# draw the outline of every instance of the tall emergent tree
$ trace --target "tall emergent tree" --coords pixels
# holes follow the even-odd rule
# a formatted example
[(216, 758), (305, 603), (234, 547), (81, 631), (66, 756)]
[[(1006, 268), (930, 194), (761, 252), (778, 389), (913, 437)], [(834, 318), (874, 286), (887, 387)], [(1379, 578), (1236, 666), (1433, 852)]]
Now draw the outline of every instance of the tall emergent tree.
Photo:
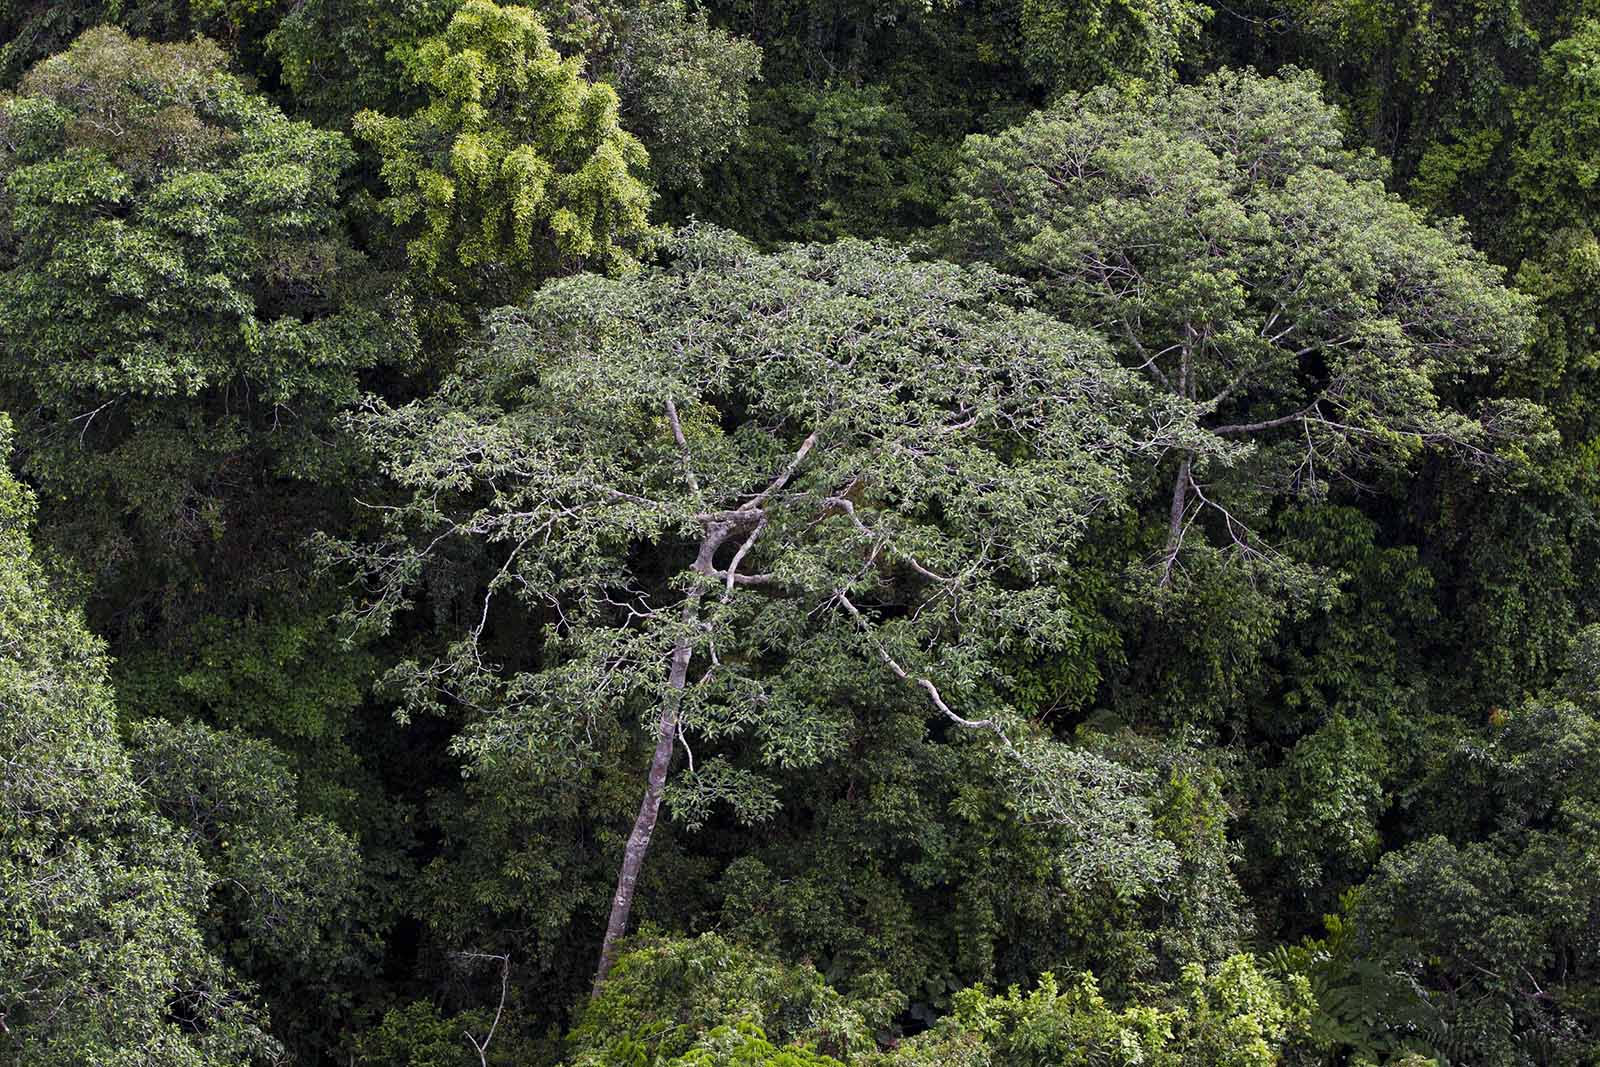
[[(1054, 822), (1074, 843), (1060, 859), (1069, 880), (1143, 884), (1170, 867), (1170, 849), (1155, 838), (1132, 771), (1042, 736), (1017, 712), (1007, 663), (1070, 643), (1074, 622), (1061, 581), (1074, 567), (1073, 550), (1096, 518), (1121, 509), (1137, 468), (1176, 446), (1211, 454), (1180, 402), (1150, 394), (1092, 335), (1011, 305), (1018, 284), (987, 270), (910, 262), (903, 254), (857, 241), (761, 255), (732, 235), (697, 229), (679, 239), (674, 267), (626, 283), (585, 276), (546, 286), (524, 308), (496, 313), (484, 341), (434, 397), (398, 409), (373, 401), (355, 425), (403, 494), (384, 510), (379, 540), (345, 548), (371, 583), (357, 617), (387, 624), (432, 561), (468, 545), (490, 557), (493, 573), (464, 633), (445, 657), (397, 672), (413, 707), (460, 703), (478, 716), (458, 745), (479, 762), (517, 756), (548, 774), (583, 760), (598, 736), (640, 716), (655, 738), (643, 800), (625, 849), (596, 977), (597, 989), (618, 950), (677, 748), (688, 762), (670, 797), (691, 824), (721, 801), (746, 821), (770, 814), (779, 802), (762, 769), (805, 767), (841, 754), (853, 703), (919, 701), (939, 731), (996, 737), (997, 772), (1011, 779), (1020, 816)], [(539, 626), (533, 642), (523, 612), (506, 612), (508, 593)]]
[(1371, 153), (1345, 149), (1338, 111), (1322, 101), (1315, 77), (1291, 71), (1278, 78), (1230, 72), (1163, 93), (1137, 97), (1106, 89), (1066, 98), (1014, 130), (968, 139), (950, 212), (949, 242), (962, 257), (985, 260), (1031, 279), (1047, 305), (1071, 322), (1103, 329), (1124, 359), (1162, 389), (1195, 404), (1212, 433), (1255, 446), (1255, 459), (1221, 474), (1191, 455), (1179, 455), (1172, 476), (1162, 574), (1171, 579), (1189, 528), (1209, 524), (1226, 553), (1260, 562), (1266, 556), (1255, 529), (1262, 505), (1283, 492), (1322, 495), (1332, 483), (1357, 481), (1374, 468), (1399, 464), (1424, 448), (1447, 449), (1476, 465), (1495, 466), (1519, 457), (1543, 429), (1542, 412), (1524, 401), (1487, 402), (1470, 412), (1459, 400), (1464, 384), (1494, 374), (1522, 355), (1530, 322), (1529, 301), (1504, 287), (1501, 275), (1452, 224), (1432, 225), (1383, 188), (1381, 166)]
[(139, 786), (117, 736), (105, 654), (78, 614), (56, 604), (28, 539), (34, 502), (3, 462), (10, 450), (10, 421), (0, 414), (0, 885), (0, 1064), (33, 1067), (73, 1067), (90, 1062), (115, 1067), (243, 1067), (273, 1050), (260, 1016), (238, 981), (206, 945), (200, 928), (212, 880), (195, 850), (161, 817)]

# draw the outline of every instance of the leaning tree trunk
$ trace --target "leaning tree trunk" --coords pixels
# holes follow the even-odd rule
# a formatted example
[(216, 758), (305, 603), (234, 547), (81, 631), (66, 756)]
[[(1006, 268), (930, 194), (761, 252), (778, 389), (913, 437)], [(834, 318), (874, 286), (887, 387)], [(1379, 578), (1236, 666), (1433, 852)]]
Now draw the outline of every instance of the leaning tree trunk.
[[(692, 654), (692, 630), (698, 623), (703, 587), (698, 580), (685, 599), (681, 615), (683, 630), (674, 645), (669, 676), (669, 693), (663, 702), (645, 794), (626, 845), (590, 996), (598, 996), (616, 957), (620, 940), (626, 932), (636, 887), (656, 824), (678, 732), (678, 715)], [(709, 567), (716, 549), (726, 537), (726, 530), (718, 529), (708, 534), (700, 548), (695, 570), (702, 571)]]

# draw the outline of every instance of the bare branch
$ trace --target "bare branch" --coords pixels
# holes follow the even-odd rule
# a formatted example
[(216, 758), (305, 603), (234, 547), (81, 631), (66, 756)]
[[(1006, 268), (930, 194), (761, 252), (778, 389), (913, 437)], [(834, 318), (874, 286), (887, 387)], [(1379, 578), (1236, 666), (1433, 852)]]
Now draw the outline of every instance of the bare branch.
[[(858, 531), (876, 542), (881, 541), (886, 544), (886, 540), (882, 538), (861, 520), (853, 502), (848, 497), (837, 496), (824, 499), (823, 503), (847, 514)], [(929, 580), (943, 583), (953, 580), (929, 569), (908, 553), (896, 552), (895, 556), (905, 562), (921, 575)]]
[(1290, 414), (1253, 423), (1237, 424), (1209, 428), (1210, 432), (1221, 435), (1253, 433), (1282, 426), (1303, 418), (1315, 410), (1319, 401), (1314, 401), (1308, 406)]
[(470, 1032), (464, 1030), (464, 1035), (477, 1053), (482, 1067), (488, 1067), (487, 1049), (492, 1041), (502, 1016), (508, 992), (509, 972), (509, 954), (502, 955), (481, 953), (461, 953), (461, 957), (468, 958), (498, 960), (501, 965), (501, 993), (494, 1019), (488, 1032), (480, 1043)]
[(834, 598), (843, 606), (876, 649), (881, 659), (897, 677), (924, 690), (936, 708), (951, 721), (966, 729), (985, 729), (993, 731), (1011, 747), (1000, 725), (993, 719), (972, 720), (961, 716), (951, 709), (944, 700), (935, 684), (929, 678), (911, 675), (890, 653), (887, 648), (872, 635), (870, 626), (843, 589), (835, 589)]
[(84, 424), (80, 431), (79, 440), (80, 447), (94, 419), (102, 412), (120, 401), (122, 397), (114, 397), (90, 411), (71, 418), (69, 422), (83, 421)]
[[(739, 577), (738, 568), (767, 523), (767, 516), (763, 513), (761, 519), (752, 529), (731, 560), (726, 571), (725, 590), (722, 599), (724, 603), (731, 598), (734, 587)], [(814, 440), (815, 434), (808, 441)], [(806, 449), (802, 448), (802, 455)]]

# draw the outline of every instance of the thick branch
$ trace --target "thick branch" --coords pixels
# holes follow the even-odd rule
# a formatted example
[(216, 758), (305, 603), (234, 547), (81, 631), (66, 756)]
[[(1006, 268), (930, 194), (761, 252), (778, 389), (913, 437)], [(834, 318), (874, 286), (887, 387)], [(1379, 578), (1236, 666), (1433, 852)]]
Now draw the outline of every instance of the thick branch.
[(1296, 412), (1275, 418), (1252, 423), (1236, 424), (1209, 428), (1210, 432), (1221, 435), (1253, 433), (1282, 426), (1303, 418), (1317, 408), (1317, 402), (1315, 402)]
[(694, 517), (696, 521), (708, 527), (721, 526), (729, 529), (742, 528), (761, 522), (764, 518), (764, 512), (758, 509), (752, 510), (740, 509), (697, 512)]
[(1174, 484), (1169, 512), (1169, 536), (1164, 559), (1164, 566), (1160, 584), (1164, 586), (1169, 583), (1173, 566), (1176, 561), (1185, 531), (1184, 519), (1187, 509), (1187, 493), (1193, 456), (1186, 454), (1182, 461)]
[(766, 489), (740, 507), (738, 511), (747, 512), (759, 509), (771, 495), (784, 487), (796, 472), (818, 440), (820, 431), (813, 431), (803, 442), (786, 468)]

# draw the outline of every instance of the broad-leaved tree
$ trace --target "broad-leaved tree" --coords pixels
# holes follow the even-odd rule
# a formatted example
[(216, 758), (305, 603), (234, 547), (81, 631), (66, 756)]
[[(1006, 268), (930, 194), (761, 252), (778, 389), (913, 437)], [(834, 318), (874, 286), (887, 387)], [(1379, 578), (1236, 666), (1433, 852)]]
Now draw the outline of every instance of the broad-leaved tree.
[(1070, 880), (1121, 879), (1135, 888), (1171, 863), (1170, 847), (1152, 836), (1137, 774), (1101, 757), (1039, 737), (1015, 708), (1007, 655), (1068, 646), (1074, 621), (1065, 587), (1075, 548), (1098, 517), (1117, 513), (1138, 470), (1175, 445), (1210, 452), (1181, 403), (1152, 395), (1089, 334), (1011, 305), (1018, 285), (990, 271), (911, 261), (891, 249), (855, 242), (762, 255), (726, 233), (695, 229), (678, 241), (675, 266), (626, 283), (588, 276), (546, 286), (523, 307), (496, 313), (482, 342), (434, 397), (398, 409), (374, 401), (355, 425), (401, 491), (372, 543), (345, 547), (369, 583), (357, 616), (380, 626), (394, 617), (432, 562), (467, 544), (493, 561), (481, 602), (447, 656), (402, 666), (395, 677), (413, 707), (466, 706), (475, 717), (459, 748), (481, 762), (517, 757), (558, 776), (593, 752), (597, 737), (643, 717), (655, 741), (643, 800), (626, 846), (597, 977), (603, 979), (624, 929), (675, 755), (687, 761), (673, 804), (691, 825), (724, 801), (745, 821), (768, 817), (779, 804), (763, 768), (801, 768), (842, 756), (852, 701), (917, 701), (937, 731), (991, 738), (1019, 815), (1059, 825), (1074, 845), (1059, 858)]

